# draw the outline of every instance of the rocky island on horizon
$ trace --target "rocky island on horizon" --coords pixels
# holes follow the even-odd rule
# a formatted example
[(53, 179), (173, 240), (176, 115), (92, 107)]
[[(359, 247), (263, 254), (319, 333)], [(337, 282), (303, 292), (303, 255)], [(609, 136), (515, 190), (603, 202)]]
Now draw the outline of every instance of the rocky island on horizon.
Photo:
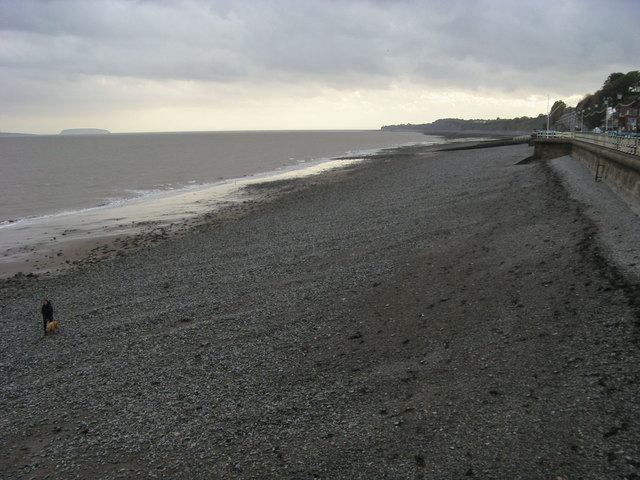
[(66, 129), (61, 131), (59, 135), (82, 135), (103, 134), (110, 134), (111, 132), (107, 130), (103, 129), (91, 128), (77, 128), (75, 129)]

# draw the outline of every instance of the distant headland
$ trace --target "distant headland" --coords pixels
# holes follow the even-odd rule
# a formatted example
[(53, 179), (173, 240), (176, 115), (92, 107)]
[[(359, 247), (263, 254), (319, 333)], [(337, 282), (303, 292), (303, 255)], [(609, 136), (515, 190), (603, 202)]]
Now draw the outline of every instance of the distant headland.
[(79, 128), (77, 129), (66, 129), (61, 131), (59, 135), (85, 135), (106, 134), (110, 134), (111, 132), (107, 130), (103, 129), (91, 128)]
[(415, 131), (433, 135), (444, 134), (462, 134), (466, 135), (473, 134), (512, 134), (529, 133), (535, 129), (544, 128), (545, 121), (546, 117), (542, 114), (537, 117), (522, 117), (513, 119), (477, 120), (465, 120), (453, 118), (443, 119), (439, 119), (432, 123), (422, 124), (408, 124), (384, 126), (380, 129), (390, 131)]
[(21, 137), (32, 136), (32, 134), (25, 133), (5, 132), (0, 132), (0, 137)]

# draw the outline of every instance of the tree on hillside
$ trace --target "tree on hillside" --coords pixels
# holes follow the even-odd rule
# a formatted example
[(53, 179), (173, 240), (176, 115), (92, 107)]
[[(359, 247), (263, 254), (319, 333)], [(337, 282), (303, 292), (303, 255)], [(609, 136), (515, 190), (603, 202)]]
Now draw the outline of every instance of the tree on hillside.
[(549, 124), (552, 125), (557, 122), (560, 117), (566, 112), (567, 106), (565, 102), (561, 100), (556, 100), (549, 111), (550, 118), (549, 120)]
[(637, 98), (640, 87), (640, 71), (632, 71), (625, 74), (618, 72), (610, 74), (604, 83), (601, 89), (594, 93), (586, 95), (578, 104), (576, 108), (580, 113), (584, 121), (585, 126), (591, 129), (604, 126), (607, 106), (612, 107), (619, 103), (626, 104), (632, 102)]
[(615, 72), (617, 73), (611, 73), (608, 77), (603, 86), (603, 88), (604, 88), (622, 78), (626, 75), (620, 72)]

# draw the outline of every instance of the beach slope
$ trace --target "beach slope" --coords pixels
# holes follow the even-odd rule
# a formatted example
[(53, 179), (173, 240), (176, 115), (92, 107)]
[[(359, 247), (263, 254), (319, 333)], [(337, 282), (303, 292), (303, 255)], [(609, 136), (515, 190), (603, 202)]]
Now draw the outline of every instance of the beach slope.
[[(260, 186), (266, 191), (298, 186), (233, 218), (219, 217), (183, 236), (164, 240), (155, 246), (75, 268), (56, 278), (21, 278), (3, 283), (0, 307), (0, 406), (0, 477), (5, 478), (382, 478), (633, 478), (640, 474), (637, 321), (637, 286), (602, 253), (597, 225), (584, 214), (585, 206), (569, 196), (556, 172), (545, 163), (518, 165), (532, 150), (523, 145), (467, 151), (390, 153), (336, 175)], [(42, 339), (39, 300), (50, 297), (63, 328), (60, 334)]]

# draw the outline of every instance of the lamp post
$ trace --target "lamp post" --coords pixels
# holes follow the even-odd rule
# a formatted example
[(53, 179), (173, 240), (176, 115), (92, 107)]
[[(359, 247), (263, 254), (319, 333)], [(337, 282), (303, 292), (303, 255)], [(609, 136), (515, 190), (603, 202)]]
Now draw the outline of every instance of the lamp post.
[(635, 127), (636, 133), (640, 133), (640, 96), (639, 96), (637, 97), (636, 98), (636, 123)]
[(636, 103), (635, 122), (635, 127), (636, 133), (640, 133), (640, 81), (634, 85), (634, 86), (630, 88), (630, 91), (636, 94), (636, 100), (635, 98)]
[[(620, 113), (618, 110), (618, 117), (617, 115), (618, 122), (618, 126), (617, 130), (619, 134), (621, 130), (620, 119)], [(623, 95), (622, 93), (618, 93), (617, 95), (618, 103), (617, 108), (620, 104), (621, 106), (621, 101), (623, 97)], [(625, 124), (625, 128), (626, 130), (626, 126)]]
[(599, 117), (599, 113), (598, 109), (599, 107), (599, 103), (595, 103), (597, 104), (594, 104), (594, 115), (596, 115), (595, 120), (597, 123), (596, 128), (601, 132), (600, 128)]

